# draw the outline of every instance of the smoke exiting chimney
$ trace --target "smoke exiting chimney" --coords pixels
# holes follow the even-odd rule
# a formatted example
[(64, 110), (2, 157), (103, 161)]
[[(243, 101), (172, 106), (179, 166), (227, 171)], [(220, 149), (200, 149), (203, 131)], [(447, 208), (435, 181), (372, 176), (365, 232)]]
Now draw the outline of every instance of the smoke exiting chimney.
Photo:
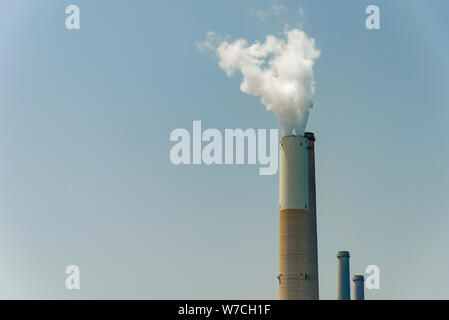
[(264, 42), (256, 41), (251, 44), (246, 40), (241, 38), (233, 41), (228, 37), (221, 36), (212, 31), (207, 33), (205, 42), (197, 43), (198, 50), (215, 54), (219, 61), (219, 67), (225, 71), (228, 77), (238, 72), (242, 73), (241, 91), (247, 94), (260, 97), (260, 101), (268, 110), (272, 110), (277, 118), (285, 135), (280, 142), (280, 226), (279, 295), (279, 299), (318, 299), (318, 268), (315, 188), (314, 133), (304, 133), (309, 115), (313, 105), (312, 99), (315, 94), (315, 84), (313, 67), (320, 54), (314, 39), (298, 28), (286, 29), (282, 36), (267, 35)]
[(338, 263), (338, 300), (350, 300), (350, 268), (349, 261), (350, 255), (348, 251), (340, 251), (337, 253)]
[(284, 136), (280, 142), (280, 187), (280, 229), (279, 240), (280, 244), (279, 253), (279, 300), (318, 300), (318, 273), (317, 250), (315, 193), (314, 153), (314, 133), (309, 133), (305, 136)]
[(310, 110), (313, 106), (312, 99), (315, 93), (315, 85), (313, 68), (315, 61), (320, 57), (320, 52), (316, 47), (315, 40), (299, 29), (295, 28), (289, 30), (285, 30), (283, 36), (277, 37), (273, 35), (267, 35), (264, 42), (255, 41), (251, 44), (243, 38), (232, 41), (227, 37), (221, 36), (212, 31), (207, 33), (205, 41), (197, 44), (198, 49), (204, 52), (212, 52), (218, 57), (220, 66), (229, 77), (238, 72), (242, 73), (241, 91), (247, 94), (260, 97), (260, 101), (267, 109), (274, 112), (283, 130), (285, 135), (300, 135), (304, 134)]
[(364, 276), (362, 275), (354, 275), (353, 277), (353, 281), (354, 285), (353, 288), (353, 292), (354, 300), (365, 300), (364, 295)]

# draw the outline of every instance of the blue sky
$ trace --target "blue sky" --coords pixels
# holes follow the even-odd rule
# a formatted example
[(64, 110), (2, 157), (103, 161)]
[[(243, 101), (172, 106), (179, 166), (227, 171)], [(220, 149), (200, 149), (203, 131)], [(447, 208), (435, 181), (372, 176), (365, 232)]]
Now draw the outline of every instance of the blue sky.
[[(449, 298), (448, 263), (449, 160), (448, 108), (449, 55), (447, 1), (402, 0), (386, 1), (276, 1), (287, 10), (261, 20), (250, 12), (272, 8), (273, 1), (85, 1), (21, 1), (0, 2), (0, 298), (83, 298), (272, 299), (277, 297), (278, 223), (278, 176), (258, 176), (258, 166), (173, 166), (169, 160), (171, 130), (178, 128), (191, 128), (193, 120), (201, 120), (204, 128), (279, 128), (273, 113), (265, 111), (258, 98), (240, 93), (240, 76), (228, 78), (215, 60), (195, 48), (210, 30), (234, 38), (263, 41), (267, 34), (280, 35), (285, 26), (299, 26), (315, 40), (322, 54), (315, 64), (316, 96), (307, 129), (316, 133), (317, 207), (321, 299), (336, 298), (336, 251), (351, 250), (351, 273), (360, 273), (371, 263), (381, 267), (381, 289), (365, 292), (368, 299)], [(81, 290), (69, 292), (65, 287), (65, 266), (76, 263), (81, 269)], [(81, 7), (81, 30), (65, 30), (65, 7), (71, 3)], [(364, 9), (371, 3), (380, 6), (381, 30), (366, 30)]]

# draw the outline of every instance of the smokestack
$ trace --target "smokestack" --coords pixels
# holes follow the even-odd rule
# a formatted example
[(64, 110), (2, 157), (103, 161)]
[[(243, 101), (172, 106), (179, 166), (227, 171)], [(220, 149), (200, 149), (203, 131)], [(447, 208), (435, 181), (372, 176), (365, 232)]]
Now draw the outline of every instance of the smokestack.
[(318, 257), (317, 234), (316, 202), (316, 191), (315, 168), (315, 157), (314, 148), (315, 138), (314, 133), (310, 132), (306, 132), (305, 136), (308, 140), (308, 160), (309, 202), (309, 243), (310, 253), (312, 260), (312, 269), (311, 277), (310, 288), (312, 292), (312, 296), (316, 297), (315, 299), (319, 300), (319, 290), (318, 267)]
[(337, 253), (338, 263), (338, 300), (350, 300), (350, 269), (349, 260), (350, 256), (348, 251), (340, 251)]
[(279, 240), (280, 244), (279, 253), (279, 300), (318, 300), (318, 271), (316, 243), (315, 185), (314, 164), (314, 157), (310, 158), (310, 153), (313, 153), (313, 133), (306, 136), (285, 136), (280, 139), (280, 183), (279, 187), (280, 195), (280, 229)]
[(364, 297), (364, 276), (362, 275), (354, 275), (353, 278), (354, 285), (353, 288), (353, 292), (354, 300), (365, 300)]

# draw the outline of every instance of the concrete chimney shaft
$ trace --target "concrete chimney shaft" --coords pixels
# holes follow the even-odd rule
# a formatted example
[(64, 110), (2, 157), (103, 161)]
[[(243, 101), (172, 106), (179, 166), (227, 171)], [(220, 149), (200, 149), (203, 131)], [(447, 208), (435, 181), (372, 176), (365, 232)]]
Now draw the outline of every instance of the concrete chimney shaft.
[(337, 253), (338, 263), (338, 300), (350, 300), (350, 265), (349, 263), (350, 255), (348, 251), (340, 251)]
[(315, 137), (313, 132), (306, 132), (305, 136), (308, 140), (308, 180), (309, 186), (308, 190), (309, 198), (309, 241), (308, 239), (310, 252), (312, 260), (312, 272), (310, 276), (312, 280), (310, 284), (311, 295), (318, 300), (319, 298), (318, 252), (317, 237), (317, 228), (316, 205), (316, 190), (315, 167)]
[(280, 142), (280, 187), (280, 229), (279, 240), (280, 244), (279, 251), (279, 300), (311, 300), (318, 299), (318, 272), (316, 226), (314, 156), (310, 157), (311, 152), (313, 156), (313, 133), (308, 136), (284, 136)]
[(353, 291), (353, 299), (356, 300), (365, 300), (364, 293), (364, 276), (362, 275), (354, 275), (353, 278), (353, 284), (354, 282)]

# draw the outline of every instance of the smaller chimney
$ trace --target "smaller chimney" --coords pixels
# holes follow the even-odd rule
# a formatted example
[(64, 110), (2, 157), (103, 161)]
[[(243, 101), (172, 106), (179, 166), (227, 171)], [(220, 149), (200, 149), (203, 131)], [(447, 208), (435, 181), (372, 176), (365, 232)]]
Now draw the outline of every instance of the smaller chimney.
[(353, 288), (353, 292), (354, 300), (365, 300), (364, 297), (364, 276), (362, 275), (354, 275), (353, 278), (354, 285)]
[(350, 268), (349, 261), (350, 255), (348, 251), (340, 251), (337, 253), (338, 263), (338, 300), (350, 300)]

